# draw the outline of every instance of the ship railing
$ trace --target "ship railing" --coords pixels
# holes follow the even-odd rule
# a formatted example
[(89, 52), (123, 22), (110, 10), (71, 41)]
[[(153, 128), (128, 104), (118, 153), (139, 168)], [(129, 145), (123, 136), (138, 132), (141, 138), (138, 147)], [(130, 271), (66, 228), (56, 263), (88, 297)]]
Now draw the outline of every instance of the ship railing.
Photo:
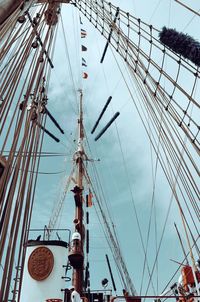
[(186, 297), (188, 296), (173, 295), (159, 296), (148, 295), (144, 296), (115, 296), (111, 297), (110, 302), (117, 302), (121, 301), (130, 302), (141, 302), (143, 298), (144, 299), (153, 299), (154, 302), (163, 302), (166, 300), (170, 301), (169, 300), (169, 299), (173, 301), (184, 302), (192, 302), (199, 301), (200, 296), (195, 296), (197, 295)]
[[(44, 228), (35, 228), (27, 229), (27, 232), (31, 234), (31, 238), (34, 234), (36, 238), (37, 236), (38, 232), (40, 236), (41, 233), (42, 235), (40, 240), (46, 241), (50, 240), (51, 233), (54, 232), (55, 235), (57, 236), (58, 240), (62, 240), (66, 242), (69, 246), (71, 235), (71, 230), (66, 228), (48, 228), (45, 224)], [(63, 240), (63, 236), (65, 237)], [(66, 238), (67, 236), (67, 240)]]
[(97, 290), (92, 290), (88, 293), (89, 292), (83, 292), (82, 296), (85, 298), (87, 298), (87, 300), (82, 301), (84, 302), (88, 301), (91, 302), (110, 302), (110, 299), (112, 295), (112, 291), (111, 289), (107, 289), (101, 290), (103, 289), (99, 289)]

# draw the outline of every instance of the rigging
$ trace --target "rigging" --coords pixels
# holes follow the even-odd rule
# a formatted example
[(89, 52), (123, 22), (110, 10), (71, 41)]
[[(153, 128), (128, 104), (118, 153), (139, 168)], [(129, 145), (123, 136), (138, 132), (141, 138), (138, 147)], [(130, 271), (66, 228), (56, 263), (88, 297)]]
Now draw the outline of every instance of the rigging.
[[(60, 12), (56, 3), (52, 19), (49, 9), (51, 5), (42, 1), (42, 5), (38, 4), (28, 12), (26, 21), (23, 15), (24, 11), (17, 9), (9, 20), (11, 28), (4, 24), (0, 28), (2, 38), (1, 45), (1, 81), (0, 131), (2, 136), (1, 157), (5, 155), (5, 150), (10, 150), (3, 167), (0, 180), (0, 237), (1, 235), (0, 259), (5, 265), (1, 285), (0, 300), (7, 302), (12, 281), (12, 274), (14, 266), (14, 259), (17, 255), (16, 281), (20, 279), (21, 273), (20, 268), (25, 264), (25, 245), (30, 227), (33, 205), (45, 131), (58, 142), (58, 138), (46, 129), (48, 115), (58, 129), (63, 133), (63, 131), (48, 110), (43, 115), (43, 95), (42, 91), (44, 76), (47, 80), (46, 86), (48, 91), (50, 71), (53, 66), (54, 43), (57, 30), (57, 22)], [(94, 1), (83, 1), (71, 1), (105, 37), (107, 42), (104, 54), (110, 44), (120, 55), (126, 64), (128, 73), (138, 92), (141, 107), (138, 111), (156, 154), (167, 178), (180, 210), (191, 255), (194, 239), (190, 226), (183, 211), (180, 202), (185, 204), (196, 232), (200, 234), (194, 218), (200, 219), (198, 200), (200, 194), (197, 179), (200, 174), (198, 166), (192, 154), (200, 155), (200, 129), (198, 117), (193, 112), (193, 107), (197, 113), (200, 108), (195, 92), (200, 78), (199, 69), (169, 49), (162, 46), (157, 38), (159, 31), (151, 26), (123, 11), (106, 1)], [(100, 201), (92, 188), (95, 195), (105, 227), (107, 239), (111, 241), (110, 246), (113, 250), (113, 255), (119, 260), (118, 267), (123, 283), (134, 296), (136, 293), (120, 250), (116, 234), (111, 227), (108, 222)], [(83, 160), (85, 160), (83, 146), (84, 129), (82, 123), (82, 108), (80, 108), (79, 131), (79, 147), (75, 155), (74, 160), (79, 168), (79, 179), (78, 188), (82, 191)], [(64, 193), (58, 203), (58, 207), (48, 226), (51, 231), (60, 213), (68, 186), (66, 185)], [(180, 84), (181, 72), (188, 76), (192, 84), (192, 89)], [(21, 284), (14, 283), (13, 300), (21, 289)], [(168, 58), (173, 66), (173, 75), (164, 67)], [(80, 204), (82, 193), (74, 189), (75, 201)], [(83, 280), (82, 272), (75, 273), (75, 283)], [(162, 55), (160, 65), (155, 55), (154, 50)], [(77, 221), (82, 212), (82, 208), (77, 206)], [(149, 286), (154, 269), (155, 263), (150, 274)], [(156, 253), (156, 262), (162, 239)], [(86, 179), (91, 182), (85, 168)], [(135, 98), (131, 94), (133, 101), (138, 109)], [(72, 79), (74, 85), (72, 70), (70, 70)], [(191, 214), (189, 206), (194, 209)], [(144, 254), (147, 248), (143, 245)], [(66, 38), (64, 34), (64, 41), (66, 46)]]

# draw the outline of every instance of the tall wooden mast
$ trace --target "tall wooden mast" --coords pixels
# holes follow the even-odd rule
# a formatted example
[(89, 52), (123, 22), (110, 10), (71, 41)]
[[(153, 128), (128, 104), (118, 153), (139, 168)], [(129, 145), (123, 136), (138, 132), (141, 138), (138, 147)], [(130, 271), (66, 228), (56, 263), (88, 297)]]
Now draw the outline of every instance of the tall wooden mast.
[(83, 190), (83, 186), (84, 166), (83, 162), (87, 159), (84, 149), (83, 144), (84, 135), (83, 120), (83, 111), (82, 107), (83, 95), (81, 89), (80, 91), (79, 113), (78, 124), (78, 143), (77, 150), (74, 155), (74, 160), (76, 164), (77, 170), (76, 168), (77, 174), (76, 180), (77, 184), (72, 191), (74, 192), (75, 206), (75, 217), (74, 221), (75, 227), (75, 232), (78, 232), (80, 235), (80, 241), (76, 247), (72, 252), (73, 253), (74, 261), (70, 260), (73, 270), (72, 283), (76, 290), (81, 294), (83, 290), (84, 286), (83, 281), (83, 273), (84, 267), (83, 263), (84, 257), (84, 248), (85, 228), (83, 222), (83, 204), (82, 202), (83, 198), (82, 194)]

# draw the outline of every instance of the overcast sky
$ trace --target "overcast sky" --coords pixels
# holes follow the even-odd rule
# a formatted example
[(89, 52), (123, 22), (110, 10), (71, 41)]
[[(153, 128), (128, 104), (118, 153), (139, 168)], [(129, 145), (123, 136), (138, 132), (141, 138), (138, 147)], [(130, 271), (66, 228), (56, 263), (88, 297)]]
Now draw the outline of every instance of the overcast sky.
[[(135, 214), (136, 208), (145, 244), (146, 242), (152, 194), (152, 174), (151, 149), (148, 139), (141, 122), (131, 101), (129, 93), (113, 58), (111, 50), (107, 52), (104, 64), (99, 63), (106, 42), (99, 33), (82, 17), (83, 27), (88, 33), (86, 38), (80, 41), (78, 36), (80, 28), (77, 24), (79, 15), (75, 10), (66, 5), (62, 14), (66, 36), (69, 55), (72, 66), (75, 85), (76, 90), (83, 87), (84, 99), (85, 127), (92, 151), (93, 159), (101, 159), (95, 164), (98, 169), (107, 203), (122, 247), (122, 251), (129, 271), (138, 293), (140, 289), (144, 257)], [(67, 170), (66, 172), (56, 175), (40, 176), (38, 187), (32, 227), (42, 227), (47, 224), (51, 211), (53, 202), (59, 199), (59, 195), (63, 188), (63, 180), (70, 171), (71, 157), (75, 147), (76, 132), (74, 131), (77, 118), (77, 107), (69, 70), (66, 58), (64, 40), (60, 25), (56, 49), (54, 61), (55, 68), (52, 73), (52, 78), (49, 93), (49, 109), (54, 115), (65, 130), (65, 136), (61, 137), (62, 144), (56, 145), (46, 138), (46, 145), (43, 151), (54, 151), (58, 150), (66, 154), (64, 158), (47, 159), (41, 163), (41, 171), (56, 172)], [(160, 29), (164, 26), (174, 27), (178, 30), (190, 33), (196, 38), (200, 40), (199, 33), (196, 29), (199, 24), (199, 18), (194, 16), (172, 0), (137, 0), (125, 0), (123, 1), (112, 1), (112, 3)], [(172, 203), (171, 209), (159, 257), (158, 275), (153, 278), (157, 289), (156, 280), (158, 276), (158, 294), (162, 290), (177, 267), (170, 259), (182, 261), (183, 256), (173, 224), (176, 219), (181, 230), (182, 229), (176, 204)], [(105, 261), (105, 253), (108, 253), (115, 273), (115, 278), (118, 285), (120, 284), (114, 267), (114, 263), (100, 227), (93, 207), (90, 212), (91, 247), (90, 251), (91, 267), (91, 284), (96, 288), (100, 287), (101, 280), (105, 277), (110, 279)], [(155, 195), (157, 232), (159, 241), (171, 198), (171, 194), (163, 173), (159, 167), (157, 178)], [(94, 138), (90, 133), (91, 129), (107, 99), (112, 94), (113, 100), (99, 126), (99, 130), (104, 126), (116, 111), (120, 111), (120, 115), (117, 121), (98, 142), (94, 142)], [(60, 227), (72, 228), (73, 206), (73, 196), (71, 195), (67, 198), (64, 208), (70, 215), (68, 219), (64, 211), (60, 220)], [(83, 54), (88, 66), (85, 70), (88, 74), (88, 79), (81, 82), (80, 61), (82, 55), (78, 49), (81, 43), (87, 46), (88, 51)], [(149, 244), (148, 258), (150, 267), (154, 264), (156, 245), (153, 227)], [(196, 1), (184, 1), (196, 10), (200, 9)], [(92, 262), (96, 271), (99, 270), (99, 277), (93, 276)], [(147, 272), (145, 278), (144, 295), (148, 280)]]

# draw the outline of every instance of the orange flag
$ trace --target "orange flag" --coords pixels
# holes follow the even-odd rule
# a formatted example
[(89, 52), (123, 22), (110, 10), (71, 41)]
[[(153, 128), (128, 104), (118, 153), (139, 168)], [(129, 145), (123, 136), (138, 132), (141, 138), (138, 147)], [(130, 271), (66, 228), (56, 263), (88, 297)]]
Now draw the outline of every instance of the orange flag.
[(83, 78), (86, 79), (88, 78), (88, 75), (85, 71), (83, 74)]

